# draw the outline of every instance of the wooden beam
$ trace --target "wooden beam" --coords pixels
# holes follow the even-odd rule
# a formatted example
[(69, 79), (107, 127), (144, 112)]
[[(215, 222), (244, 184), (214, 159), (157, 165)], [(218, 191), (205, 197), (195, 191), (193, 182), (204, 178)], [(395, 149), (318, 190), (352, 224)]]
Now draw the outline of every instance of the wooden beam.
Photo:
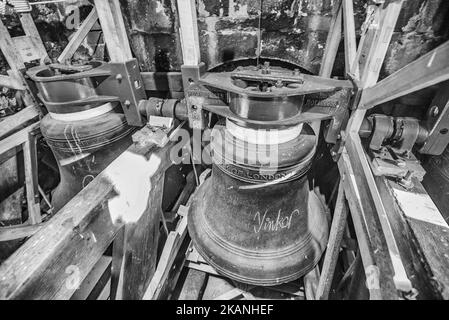
[(341, 5), (342, 1), (340, 0), (335, 2), (333, 14), (326, 42), (326, 44), (321, 64), (319, 74), (322, 77), (330, 78), (337, 53), (339, 45), (341, 40), (342, 28), (342, 14)]
[(373, 86), (365, 89), (362, 94), (360, 105), (359, 109), (368, 109), (385, 102), (387, 102), (410, 93), (449, 79), (449, 40), (443, 44), (402, 68)]
[(42, 65), (46, 61), (50, 61), (45, 47), (40, 36), (32, 17), (30, 13), (20, 13), (20, 19), (22, 27), (26, 34), (29, 38), (30, 43), (31, 42), (32, 46), (36, 52), (36, 54)]
[(146, 92), (147, 91), (161, 91), (182, 92), (184, 91), (183, 87), (182, 76), (182, 72), (141, 72), (141, 75)]
[(203, 272), (193, 269), (189, 269), (185, 280), (182, 287), (178, 300), (201, 300), (202, 291), (204, 290), (204, 285), (207, 280), (207, 273)]
[(111, 61), (112, 62), (123, 62), (132, 59), (132, 55), (121, 11), (119, 0), (95, 0), (94, 2), (100, 23), (102, 28), (105, 41)]
[[(365, 23), (365, 29), (362, 35), (357, 52), (356, 59), (353, 64), (352, 71), (359, 82), (362, 89), (366, 88), (375, 84), (379, 76), (380, 70), (384, 60), (403, 2), (402, 0), (391, 1), (380, 6), (369, 6)], [(363, 110), (356, 110), (350, 117), (347, 127), (347, 132), (358, 132), (366, 112)]]
[(34, 98), (30, 93), (28, 89), (28, 86), (23, 75), (20, 71), (25, 70), (25, 65), (23, 60), (20, 54), (16, 49), (13, 41), (7, 29), (4, 25), (2, 21), (0, 21), (0, 48), (11, 70), (8, 71), (9, 76), (15, 78), (17, 82), (21, 83), (25, 89), (23, 92), (23, 101), (26, 106), (36, 105), (37, 104)]
[(449, 231), (446, 223), (427, 193), (419, 181), (413, 179), (413, 187), (409, 189), (404, 188), (391, 179), (384, 177), (375, 177), (377, 187), (384, 203), (392, 227), (396, 235), (401, 235), (396, 238), (407, 272), (415, 290), (418, 295), (415, 299), (422, 300), (448, 299), (449, 287), (449, 281), (447, 272), (449, 260), (444, 254), (448, 254), (447, 235)]
[(25, 182), (26, 194), (28, 213), (28, 219), (29, 223), (33, 224), (37, 224), (42, 222), (41, 212), (40, 207), (40, 201), (38, 187), (38, 167), (37, 160), (36, 139), (29, 134), (28, 133), (28, 138), (24, 144), (23, 142), (24, 167), (25, 177)]
[[(338, 50), (339, 45), (341, 40), (342, 28), (342, 19), (341, 0), (335, 2), (333, 10), (332, 17), (328, 34), (321, 64), (319, 74), (322, 77), (330, 78)], [(310, 123), (316, 135), (319, 135), (321, 125), (321, 121), (314, 121)]]
[[(344, 186), (342, 181), (340, 181), (336, 203), (328, 242), (317, 290), (315, 295), (317, 300), (326, 300), (328, 299), (337, 262), (344, 233), (347, 222), (347, 216), (348, 210), (344, 193)], [(342, 177), (343, 180), (346, 177)]]
[(39, 129), (40, 124), (41, 123), (37, 122), (19, 131), (8, 137), (1, 140), (0, 141), (0, 154), (2, 154), (6, 152), (11, 149), (21, 145), (28, 141), (29, 134), (34, 131)]
[[(368, 289), (370, 293), (370, 299), (397, 299), (396, 290), (393, 281), (393, 270), (384, 239), (380, 232), (381, 228), (376, 218), (375, 206), (372, 200), (369, 196), (369, 191), (366, 185), (362, 185), (363, 171), (359, 167), (353, 168), (348, 152), (344, 149), (338, 163), (341, 176), (345, 177), (343, 181), (344, 185), (344, 190), (347, 198), (363, 264), (365, 271), (373, 271), (370, 276), (370, 286)], [(374, 272), (377, 270), (382, 270), (382, 272)]]
[(94, 7), (78, 29), (73, 35), (71, 39), (58, 58), (58, 62), (63, 63), (67, 60), (71, 59), (71, 58), (83, 41), (97, 21), (98, 20), (98, 16), (96, 8)]
[[(187, 214), (182, 217), (178, 223), (176, 230), (169, 233), (155, 273), (143, 297), (143, 300), (157, 300), (163, 291), (168, 279), (168, 276), (171, 270), (175, 260), (187, 234)], [(180, 209), (187, 213), (188, 209), (182, 205)]]
[(33, 235), (37, 232), (44, 227), (45, 224), (36, 224), (32, 225), (17, 225), (4, 227), (0, 227), (0, 242), (13, 240), (20, 239), (32, 236)]
[(343, 0), (342, 7), (343, 15), (344, 33), (345, 55), (345, 70), (346, 74), (352, 74), (354, 73), (352, 69), (353, 64), (355, 60), (356, 54), (356, 41), (355, 28), (353, 6), (353, 0)]
[[(153, 218), (155, 213), (148, 210), (155, 183), (170, 164), (169, 155), (173, 142), (162, 148), (155, 148), (153, 143), (134, 144), (118, 157), (86, 187), (49, 220), (48, 224), (34, 235), (0, 266), (1, 279), (0, 284), (0, 299), (68, 299), (97, 262), (124, 224), (148, 226), (146, 222), (150, 213)], [(144, 269), (141, 255), (128, 255), (129, 264), (138, 264)], [(154, 260), (156, 253), (146, 252), (148, 256), (145, 261)], [(134, 283), (133, 290), (139, 291), (138, 284)]]
[(108, 256), (102, 256), (95, 265), (83, 281), (79, 288), (75, 292), (70, 299), (73, 300), (87, 300), (89, 296), (105, 272), (110, 268), (111, 264), (112, 258)]
[(0, 21), (0, 48), (7, 61), (10, 68), (15, 72), (25, 69), (25, 65), (20, 55), (15, 48), (14, 43), (7, 29), (4, 25), (2, 21)]
[(15, 78), (10, 76), (0, 75), (0, 87), (4, 87), (16, 90), (24, 90), (25, 88), (22, 82)]
[(4, 118), (0, 122), (0, 139), (7, 135), (12, 133), (23, 126), (29, 123), (30, 121), (35, 120), (37, 121), (40, 115), (40, 111), (39, 107), (34, 105), (27, 107), (15, 114)]
[(351, 159), (354, 166), (359, 168), (364, 181), (360, 181), (368, 186), (369, 192), (368, 196), (370, 196), (374, 204), (377, 215), (386, 244), (386, 248), (393, 268), (393, 280), (397, 289), (403, 292), (409, 292), (412, 290), (412, 286), (405, 270), (397, 244), (381, 197), (377, 188), (375, 180), (364, 149), (361, 143), (358, 133), (350, 133), (349, 138), (346, 142), (346, 147), (350, 155), (352, 155)]
[(198, 65), (201, 61), (199, 41), (195, 0), (177, 0), (178, 9), (179, 21), (180, 26), (179, 31), (181, 39), (181, 43), (183, 58), (183, 65)]

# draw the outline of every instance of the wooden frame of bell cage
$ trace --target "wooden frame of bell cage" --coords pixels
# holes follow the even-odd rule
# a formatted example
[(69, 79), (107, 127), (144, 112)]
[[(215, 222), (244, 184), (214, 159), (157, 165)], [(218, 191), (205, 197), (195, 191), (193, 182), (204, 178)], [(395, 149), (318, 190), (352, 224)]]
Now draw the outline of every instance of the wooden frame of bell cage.
[[(407, 190), (387, 178), (374, 176), (358, 134), (359, 128), (367, 110), (379, 104), (449, 79), (449, 41), (443, 44), (381, 81), (376, 83), (403, 1), (399, 0), (374, 1), (369, 7), (358, 48), (356, 43), (352, 0), (336, 0), (319, 76), (330, 77), (338, 47), (343, 33), (344, 39), (346, 73), (352, 75), (362, 92), (357, 108), (352, 112), (347, 127), (341, 134), (343, 142), (338, 163), (340, 178), (328, 244), (321, 269), (317, 268), (304, 277), (304, 289), (281, 286), (274, 289), (297, 297), (311, 299), (328, 299), (335, 268), (340, 251), (348, 214), (352, 216), (359, 252), (346, 273), (351, 274), (357, 264), (361, 264), (371, 283), (368, 287), (370, 299), (390, 299), (413, 298), (422, 286), (428, 286), (436, 298), (449, 299), (448, 224), (431, 222), (443, 220), (440, 213), (418, 180), (414, 180), (414, 188)], [(36, 214), (29, 224), (8, 228), (0, 228), (0, 241), (27, 237), (31, 237), (0, 266), (0, 299), (68, 299), (72, 298), (123, 299), (151, 299), (166, 298), (173, 288), (184, 266), (213, 275), (218, 275), (191, 247), (185, 251), (188, 204), (178, 206), (179, 221), (175, 230), (169, 232), (160, 259), (156, 262), (163, 184), (165, 171), (170, 166), (169, 151), (173, 145), (172, 141), (165, 146), (152, 148), (135, 143), (48, 221), (42, 224)], [(139, 154), (153, 175), (139, 177), (151, 181), (148, 191), (148, 204), (138, 221), (130, 222), (120, 220), (112, 221), (108, 206), (110, 199), (118, 197), (110, 167), (127, 169), (127, 153)], [(100, 21), (111, 62), (128, 61), (132, 56), (118, 0), (95, 0), (95, 7), (79, 28), (59, 58), (59, 63), (69, 59), (95, 24)], [(38, 108), (27, 87), (22, 74), (27, 48), (16, 51), (16, 44), (27, 39), (13, 40), (0, 22), (0, 46), (11, 68), (10, 77), (1, 76), (1, 85), (25, 91), (27, 108), (2, 122), (1, 137), (38, 118)], [(184, 65), (193, 66), (200, 64), (200, 55), (195, 0), (177, 0)], [(181, 73), (173, 72), (162, 75), (150, 72), (141, 72), (146, 90), (165, 90), (179, 93), (183, 91)], [(42, 42), (28, 12), (20, 15), (29, 44), (45, 57)], [(20, 144), (29, 145), (27, 129), (0, 141), (0, 152), (7, 151)], [(253, 298), (249, 287), (245, 290), (239, 287), (224, 293), (217, 299)], [(80, 287), (67, 285), (67, 281), (76, 276), (82, 283)], [(103, 256), (104, 252), (113, 242), (112, 257)], [(154, 162), (150, 154), (157, 156), (162, 161)], [(441, 108), (449, 107), (447, 100)]]

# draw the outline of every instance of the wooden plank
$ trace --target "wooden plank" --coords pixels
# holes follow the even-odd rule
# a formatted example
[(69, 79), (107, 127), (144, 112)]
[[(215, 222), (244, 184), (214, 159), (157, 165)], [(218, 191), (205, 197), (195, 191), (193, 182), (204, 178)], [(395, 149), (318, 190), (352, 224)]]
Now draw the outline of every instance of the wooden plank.
[(0, 48), (7, 61), (10, 68), (15, 72), (25, 69), (25, 65), (20, 55), (16, 50), (12, 39), (7, 29), (4, 25), (2, 21), (0, 21)]
[(14, 37), (12, 38), (14, 45), (15, 48), (20, 55), (22, 59), (25, 63), (28, 63), (37, 60), (41, 61), (41, 57), (40, 53), (34, 45), (33, 39), (29, 36), (25, 35), (24, 36), (20, 36)]
[[(48, 224), (34, 235), (0, 266), (0, 299), (68, 299), (75, 291), (78, 285), (86, 276), (111, 243), (122, 226), (126, 223), (138, 224), (147, 218), (147, 207), (153, 193), (153, 184), (170, 163), (168, 160), (173, 141), (163, 148), (152, 148), (153, 144), (134, 144), (118, 157), (85, 188), (49, 220)], [(140, 264), (139, 257), (130, 256), (130, 264)], [(139, 291), (136, 283), (133, 290)]]
[(147, 91), (162, 91), (183, 92), (182, 76), (181, 72), (141, 72), (141, 75), (146, 92)]
[(393, 271), (384, 238), (379, 232), (381, 228), (376, 218), (375, 206), (369, 195), (369, 191), (367, 186), (363, 184), (363, 171), (359, 167), (353, 168), (348, 152), (344, 149), (338, 163), (340, 174), (346, 178), (343, 181), (344, 189), (349, 206), (363, 264), (365, 271), (372, 270), (382, 270), (382, 272), (371, 272), (371, 286), (368, 288), (370, 293), (370, 299), (397, 299), (396, 290), (393, 281)]
[(110, 296), (111, 280), (109, 280), (106, 284), (102, 291), (100, 293), (98, 297), (97, 296), (97, 300), (108, 300)]
[[(341, 0), (337, 0), (334, 5), (332, 17), (324, 51), (322, 61), (320, 67), (319, 75), (322, 77), (330, 78), (338, 50), (339, 45), (341, 40), (342, 30), (342, 19)], [(321, 125), (321, 121), (311, 121), (311, 126), (314, 131), (316, 135), (319, 135)]]
[(196, 263), (191, 261), (186, 261), (186, 262), (185, 266), (189, 268), (204, 272), (205, 273), (211, 274), (213, 275), (220, 276), (216, 270), (208, 264), (199, 262), (200, 263)]
[(317, 266), (304, 276), (303, 280), (304, 282), (304, 286), (305, 296), (307, 300), (315, 300), (316, 298), (316, 292), (318, 287), (320, 276), (318, 265)]
[(40, 224), (28, 225), (17, 225), (4, 227), (0, 227), (0, 242), (5, 241), (15, 240), (24, 238), (29, 237), (33, 235), (43, 228), (46, 225), (43, 223), (38, 223)]
[(1, 140), (0, 143), (0, 154), (2, 154), (11, 149), (22, 144), (23, 144), (28, 141), (28, 137), (30, 133), (31, 132), (38, 129), (40, 124), (39, 122), (38, 122), (31, 125), (8, 137)]
[(111, 267), (112, 258), (108, 256), (102, 256), (95, 265), (83, 281), (79, 288), (75, 292), (70, 299), (73, 300), (86, 300), (100, 279), (107, 269)]
[(0, 75), (0, 87), (5, 87), (16, 90), (23, 90), (25, 89), (24, 85), (20, 81), (15, 78), (10, 76)]
[(161, 207), (163, 191), (163, 173), (156, 179), (152, 179), (151, 193), (148, 201), (149, 205), (146, 209), (146, 213), (140, 218), (138, 222), (129, 222), (124, 225), (123, 263), (120, 273), (119, 286), (117, 292), (117, 299), (130, 300), (141, 300), (155, 272), (156, 268), (157, 247), (159, 238), (159, 226), (162, 213)]
[(32, 46), (36, 52), (36, 54), (41, 63), (44, 63), (45, 61), (49, 61), (48, 54), (39, 34), (32, 17), (30, 13), (23, 13), (19, 15), (22, 27), (28, 37), (30, 42), (31, 42)]
[(17, 113), (13, 115), (9, 116), (5, 118), (0, 121), (0, 139), (20, 128), (22, 126), (26, 124), (30, 121), (38, 118), (40, 114), (39, 107), (34, 105), (25, 108)]
[(183, 217), (178, 224), (176, 230), (171, 232), (168, 236), (156, 270), (147, 290), (143, 296), (143, 300), (157, 300), (163, 290), (164, 284), (167, 280), (167, 278), (180, 248), (187, 234), (187, 217)]
[[(12, 193), (6, 198), (0, 202), (0, 225), (3, 226), (8, 225), (12, 225), (21, 221), (22, 219), (22, 206), (24, 198), (24, 187), (22, 186)], [(15, 153), (12, 154), (15, 155)]]
[(387, 187), (412, 232), (413, 238), (412, 243), (421, 256), (421, 260), (424, 264), (428, 274), (428, 279), (433, 279), (430, 283), (434, 290), (437, 298), (441, 298), (445, 300), (449, 299), (449, 227), (436, 206), (419, 181), (413, 178), (414, 187), (410, 190), (406, 190), (395, 182), (387, 179)]
[[(367, 24), (366, 29), (361, 38), (357, 52), (356, 59), (353, 64), (352, 71), (359, 82), (362, 89), (372, 86), (376, 83), (396, 24), (403, 2), (404, 1), (400, 0), (386, 3), (380, 6), (369, 6), (373, 11), (368, 11), (365, 24)], [(356, 110), (350, 117), (347, 127), (347, 132), (358, 132), (366, 112), (363, 110)]]
[(337, 53), (339, 45), (341, 40), (342, 30), (342, 14), (341, 5), (342, 1), (340, 0), (335, 2), (334, 7), (332, 18), (330, 25), (329, 32), (327, 37), (326, 44), (320, 68), (319, 75), (323, 77), (329, 78), (331, 75)]
[(350, 133), (349, 138), (346, 142), (346, 146), (348, 153), (352, 155), (351, 159), (354, 166), (359, 167), (361, 172), (362, 177), (365, 183), (369, 190), (369, 194), (374, 204), (376, 213), (379, 220), (383, 236), (386, 242), (386, 247), (393, 269), (393, 280), (397, 289), (403, 292), (410, 292), (412, 289), (411, 283), (406, 273), (394, 235), (381, 197), (378, 190), (364, 149), (361, 143), (359, 135), (354, 133)]
[(178, 300), (200, 300), (202, 292), (204, 288), (205, 282), (208, 274), (194, 269), (188, 269), (187, 275), (182, 287)]
[(181, 43), (183, 58), (183, 64), (192, 66), (194, 65), (198, 65), (201, 61), (197, 20), (195, 0), (177, 0), (178, 9), (179, 21), (180, 26), (179, 31), (181, 39)]
[(234, 288), (214, 298), (213, 300), (232, 300), (242, 295), (243, 294), (242, 290), (237, 288)]
[(368, 87), (363, 91), (360, 106), (361, 109), (368, 109), (382, 103), (387, 102), (407, 94), (438, 83), (443, 81), (449, 79), (449, 40), (443, 44), (422, 56), (373, 86)]
[[(427, 254), (436, 251), (430, 250), (429, 251), (421, 249), (420, 241), (414, 236), (414, 232), (410, 227), (406, 217), (400, 207), (393, 190), (393, 186), (398, 187), (400, 190), (402, 187), (385, 177), (375, 177), (377, 187), (387, 210), (388, 217), (395, 234), (398, 235), (396, 239), (406, 271), (413, 286), (414, 290), (418, 295), (415, 299), (424, 300), (428, 300), (443, 299), (441, 292), (447, 286), (447, 282), (442, 281), (434, 276), (432, 269), (436, 268), (440, 269), (442, 266), (444, 271), (448, 268), (439, 262), (440, 258), (444, 264), (445, 262), (442, 252), (446, 252), (447, 248), (439, 248), (438, 257), (429, 259), (433, 264), (428, 264), (423, 252)], [(429, 245), (431, 243), (436, 246), (445, 245), (438, 241), (434, 241), (433, 236), (428, 236), (432, 233), (427, 232), (423, 232), (423, 237)], [(411, 199), (413, 198), (412, 204), (422, 195), (415, 197), (416, 190), (425, 190), (420, 187), (409, 190)], [(430, 216), (427, 212), (429, 208), (422, 210), (423, 216)], [(435, 279), (435, 281), (429, 281), (429, 279)]]
[(105, 41), (111, 61), (112, 62), (123, 62), (132, 59), (132, 55), (121, 11), (119, 0), (95, 0), (94, 2), (100, 23), (102, 28)]
[(341, 244), (347, 221), (347, 216), (348, 210), (345, 199), (343, 182), (340, 181), (331, 228), (329, 238), (319, 281), (318, 287), (316, 293), (316, 300), (327, 300), (329, 297), (330, 290), (340, 250)]
[(58, 58), (58, 62), (63, 63), (70, 59), (79, 47), (92, 28), (98, 20), (98, 15), (95, 7), (94, 7), (78, 29), (73, 35), (71, 39)]
[(352, 66), (355, 60), (356, 54), (356, 43), (355, 28), (353, 6), (353, 0), (343, 0), (342, 5), (343, 14), (344, 34), (345, 56), (345, 70), (346, 74), (353, 74)]
[(37, 163), (36, 143), (35, 139), (28, 135), (28, 139), (23, 145), (24, 164), (25, 180), (26, 195), (28, 212), (28, 221), (32, 224), (36, 224), (42, 221), (39, 198), (38, 184)]

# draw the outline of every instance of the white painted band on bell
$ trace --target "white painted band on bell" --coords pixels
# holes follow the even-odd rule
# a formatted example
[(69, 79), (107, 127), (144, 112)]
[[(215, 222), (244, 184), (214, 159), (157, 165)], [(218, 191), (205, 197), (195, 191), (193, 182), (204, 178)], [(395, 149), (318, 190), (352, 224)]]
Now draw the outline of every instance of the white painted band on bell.
[(62, 114), (49, 112), (50, 115), (53, 119), (67, 122), (84, 120), (93, 118), (104, 114), (114, 109), (115, 105), (109, 102), (100, 106), (95, 108), (72, 113), (66, 113)]
[(229, 132), (236, 138), (250, 143), (257, 144), (265, 144), (267, 145), (284, 143), (292, 140), (298, 137), (301, 132), (303, 125), (302, 123), (292, 127), (285, 129), (254, 129), (242, 127), (234, 123), (228, 119), (226, 119), (226, 127)]

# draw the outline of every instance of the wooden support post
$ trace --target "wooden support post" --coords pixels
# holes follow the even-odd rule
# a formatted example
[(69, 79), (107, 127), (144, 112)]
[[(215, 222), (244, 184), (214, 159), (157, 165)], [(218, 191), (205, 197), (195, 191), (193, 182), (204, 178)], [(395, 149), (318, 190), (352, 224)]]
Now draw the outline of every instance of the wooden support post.
[[(340, 250), (341, 244), (347, 221), (347, 215), (348, 211), (344, 193), (344, 186), (342, 181), (340, 181), (336, 203), (328, 242), (318, 286), (316, 293), (316, 300), (327, 300), (329, 296), (330, 290)], [(340, 178), (344, 179), (345, 177)]]
[(119, 0), (95, 0), (94, 2), (103, 32), (105, 41), (111, 61), (112, 62), (123, 62), (132, 59), (132, 55), (121, 11)]
[(83, 41), (97, 21), (98, 19), (98, 15), (95, 6), (72, 37), (70, 41), (64, 49), (58, 58), (58, 62), (64, 63), (71, 58)]
[(162, 148), (154, 148), (152, 144), (134, 144), (118, 157), (85, 188), (70, 201), (8, 259), (0, 265), (0, 273), (2, 277), (0, 284), (0, 299), (69, 299), (125, 224), (129, 226), (125, 251), (124, 273), (135, 272), (143, 274), (129, 275), (123, 279), (124, 297), (138, 298), (140, 293), (145, 290), (144, 285), (152, 276), (150, 266), (155, 261), (156, 251), (149, 251), (155, 247), (137, 248), (139, 244), (143, 247), (156, 240), (151, 227), (159, 224), (158, 209), (153, 208), (154, 194), (162, 195), (157, 185), (170, 163), (169, 156), (173, 141)]
[(381, 197), (378, 190), (364, 149), (361, 143), (358, 133), (353, 133), (351, 132), (346, 142), (346, 147), (348, 151), (352, 156), (351, 159), (354, 167), (358, 167), (364, 181), (358, 186), (361, 186), (363, 182), (369, 189), (369, 195), (372, 199), (386, 244), (386, 248), (393, 268), (393, 280), (397, 289), (403, 292), (409, 292), (412, 290), (412, 286), (405, 270), (393, 232)]
[(155, 273), (143, 297), (143, 300), (157, 300), (165, 290), (168, 281), (168, 277), (177, 256), (187, 234), (187, 218), (188, 208), (181, 205), (180, 209), (184, 214), (178, 223), (176, 230), (171, 232), (168, 236)]
[(37, 176), (37, 167), (36, 142), (33, 132), (39, 128), (39, 123), (35, 123), (23, 129), (0, 141), (0, 155), (14, 148), (22, 146), (24, 157), (24, 162), (25, 180), (28, 215), (28, 219), (29, 223), (34, 224), (40, 223), (42, 221), (40, 211), (39, 196)]

